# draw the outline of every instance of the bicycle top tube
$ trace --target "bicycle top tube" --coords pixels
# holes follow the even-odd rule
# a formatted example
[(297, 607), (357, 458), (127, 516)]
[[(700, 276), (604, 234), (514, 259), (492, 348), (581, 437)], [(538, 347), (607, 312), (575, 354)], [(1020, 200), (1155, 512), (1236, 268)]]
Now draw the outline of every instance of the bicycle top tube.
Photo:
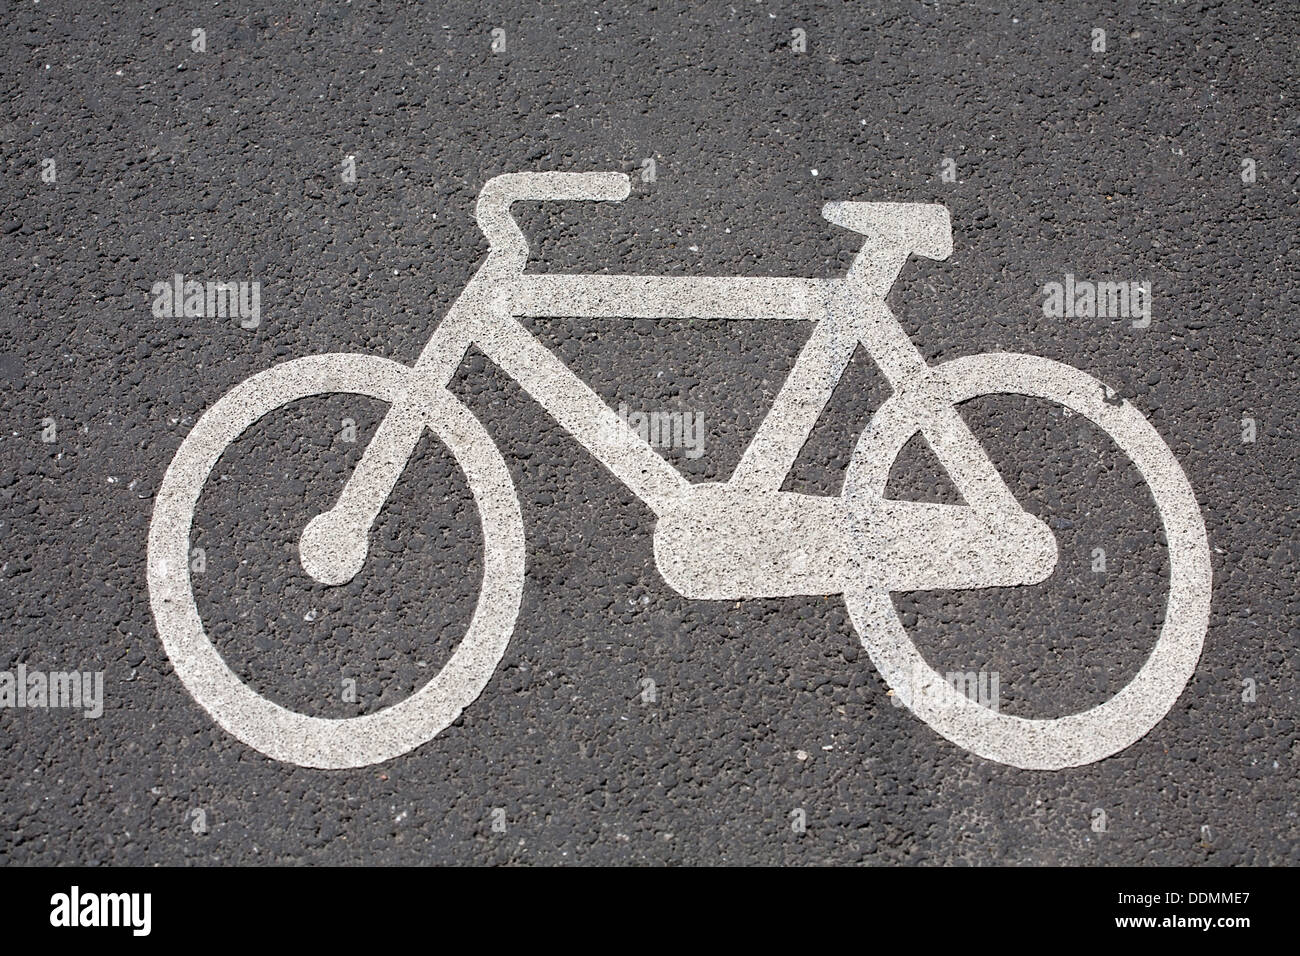
[(825, 317), (829, 302), (848, 284), (844, 278), (816, 279), (793, 277), (673, 277), (649, 275), (600, 275), (529, 274), (495, 282), (496, 295), (504, 295), (510, 313), (517, 316), (562, 317), (746, 319), (766, 318), (811, 321)]

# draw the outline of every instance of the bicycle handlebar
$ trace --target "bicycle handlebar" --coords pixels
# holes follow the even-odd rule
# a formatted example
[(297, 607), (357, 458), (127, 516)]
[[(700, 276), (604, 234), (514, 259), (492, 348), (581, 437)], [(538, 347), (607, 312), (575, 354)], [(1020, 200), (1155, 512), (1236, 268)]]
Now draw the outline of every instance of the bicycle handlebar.
[(519, 200), (595, 201), (621, 201), (631, 194), (630, 178), (624, 173), (606, 172), (576, 173), (547, 172), (505, 173), (492, 178), (482, 188), (476, 205), (475, 218), (494, 253), (512, 253), (522, 261), (527, 259), (528, 248), (526, 239), (510, 212), (510, 205)]

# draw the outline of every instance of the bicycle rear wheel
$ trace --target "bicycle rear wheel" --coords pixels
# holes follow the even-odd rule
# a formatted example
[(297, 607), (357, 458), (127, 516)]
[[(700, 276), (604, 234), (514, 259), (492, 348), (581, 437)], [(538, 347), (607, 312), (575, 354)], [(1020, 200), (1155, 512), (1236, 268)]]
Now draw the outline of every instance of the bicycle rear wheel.
[(1168, 547), (1170, 583), (1164, 623), (1154, 648), (1130, 683), (1105, 702), (1084, 711), (1056, 718), (1032, 719), (997, 713), (962, 694), (928, 663), (908, 635), (886, 590), (868, 585), (844, 596), (850, 617), (870, 658), (902, 702), (946, 739), (982, 757), (1019, 768), (1052, 770), (1094, 762), (1122, 751), (1150, 731), (1170, 710), (1195, 670), (1208, 625), (1212, 576), (1207, 538), (1200, 510), (1184, 471), (1152, 425), (1130, 403), (1108, 404), (1102, 383), (1086, 373), (1062, 363), (1023, 354), (989, 353), (956, 359), (934, 368), (922, 385), (886, 400), (859, 440), (845, 478), (844, 494), (883, 497), (893, 462), (921, 425), (917, 410), (933, 403), (954, 405), (985, 394), (1019, 394), (1053, 401), (1082, 415), (1102, 429), (1133, 462), (1148, 485), (1162, 521)]

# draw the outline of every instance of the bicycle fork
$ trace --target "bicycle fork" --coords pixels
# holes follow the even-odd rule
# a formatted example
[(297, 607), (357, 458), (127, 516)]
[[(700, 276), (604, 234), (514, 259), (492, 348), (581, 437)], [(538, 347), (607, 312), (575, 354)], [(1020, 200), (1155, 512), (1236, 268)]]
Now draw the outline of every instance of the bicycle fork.
[(348, 583), (363, 568), (369, 549), (369, 533), (414, 452), (429, 419), (437, 417), (443, 403), (455, 401), (445, 388), (473, 338), (471, 328), (476, 311), (489, 306), (484, 299), (484, 285), (476, 275), (451, 307), (412, 368), (409, 378), (410, 388), (402, 400), (394, 403), (381, 421), (334, 506), (313, 518), (304, 529), (299, 540), (299, 560), (309, 575), (322, 584), (337, 586)]

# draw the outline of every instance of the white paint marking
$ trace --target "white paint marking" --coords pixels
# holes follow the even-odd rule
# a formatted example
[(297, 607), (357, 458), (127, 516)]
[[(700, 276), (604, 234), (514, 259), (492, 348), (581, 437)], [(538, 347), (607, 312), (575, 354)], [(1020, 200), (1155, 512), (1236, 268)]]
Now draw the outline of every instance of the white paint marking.
[[(481, 191), (475, 214), (491, 252), (411, 367), (363, 355), (335, 354), (291, 361), (244, 381), (207, 411), (182, 443), (160, 487), (149, 535), (148, 573), (151, 602), (163, 644), (186, 688), (220, 725), (250, 746), (278, 760), (319, 768), (363, 767), (408, 752), (440, 733), (480, 694), (503, 655), (520, 607), (526, 557), (520, 506), (506, 464), (480, 423), (445, 387), (469, 347), (476, 345), (659, 515), (653, 548), (664, 579), (685, 596), (709, 599), (843, 593), (866, 650), (902, 702), (949, 740), (981, 756), (1023, 768), (1057, 769), (1102, 759), (1139, 739), (1167, 713), (1195, 669), (1208, 621), (1211, 578), (1204, 526), (1187, 478), (1155, 430), (1128, 403), (1109, 404), (1100, 383), (1074, 368), (1029, 356), (991, 353), (929, 367), (883, 301), (909, 253), (944, 260), (953, 249), (948, 211), (939, 205), (845, 202), (827, 204), (826, 219), (865, 235), (864, 247), (844, 279), (525, 275), (528, 244), (509, 212), (517, 200), (623, 200), (631, 189), (623, 174), (516, 173), (495, 177)], [(468, 631), (442, 670), (409, 698), (374, 714), (338, 720), (308, 717), (268, 701), (239, 680), (206, 637), (189, 581), (189, 536), (197, 500), (218, 458), (254, 421), (294, 400), (339, 391), (387, 401), (389, 410), (333, 507), (309, 522), (300, 539), (301, 564), (323, 584), (344, 584), (365, 565), (370, 529), (427, 428), (443, 441), (464, 470), (482, 521), (486, 554), (482, 592)], [(1133, 681), (1108, 701), (1081, 713), (1044, 721), (1010, 717), (970, 701), (926, 664), (893, 611), (889, 590), (1030, 585), (1046, 579), (1056, 564), (1056, 541), (1048, 528), (1021, 508), (955, 409), (973, 396), (1003, 392), (1037, 395), (1087, 416), (1112, 436), (1150, 484), (1169, 542), (1171, 585), (1165, 624), (1155, 648)], [(729, 482), (691, 485), (516, 320), (521, 316), (776, 319), (815, 322), (813, 333)], [(779, 491), (854, 352), (861, 345), (876, 361), (895, 391), (859, 439), (841, 496), (825, 498)], [(884, 500), (888, 470), (908, 439), (919, 431), (927, 439), (964, 498), (963, 507)]]

